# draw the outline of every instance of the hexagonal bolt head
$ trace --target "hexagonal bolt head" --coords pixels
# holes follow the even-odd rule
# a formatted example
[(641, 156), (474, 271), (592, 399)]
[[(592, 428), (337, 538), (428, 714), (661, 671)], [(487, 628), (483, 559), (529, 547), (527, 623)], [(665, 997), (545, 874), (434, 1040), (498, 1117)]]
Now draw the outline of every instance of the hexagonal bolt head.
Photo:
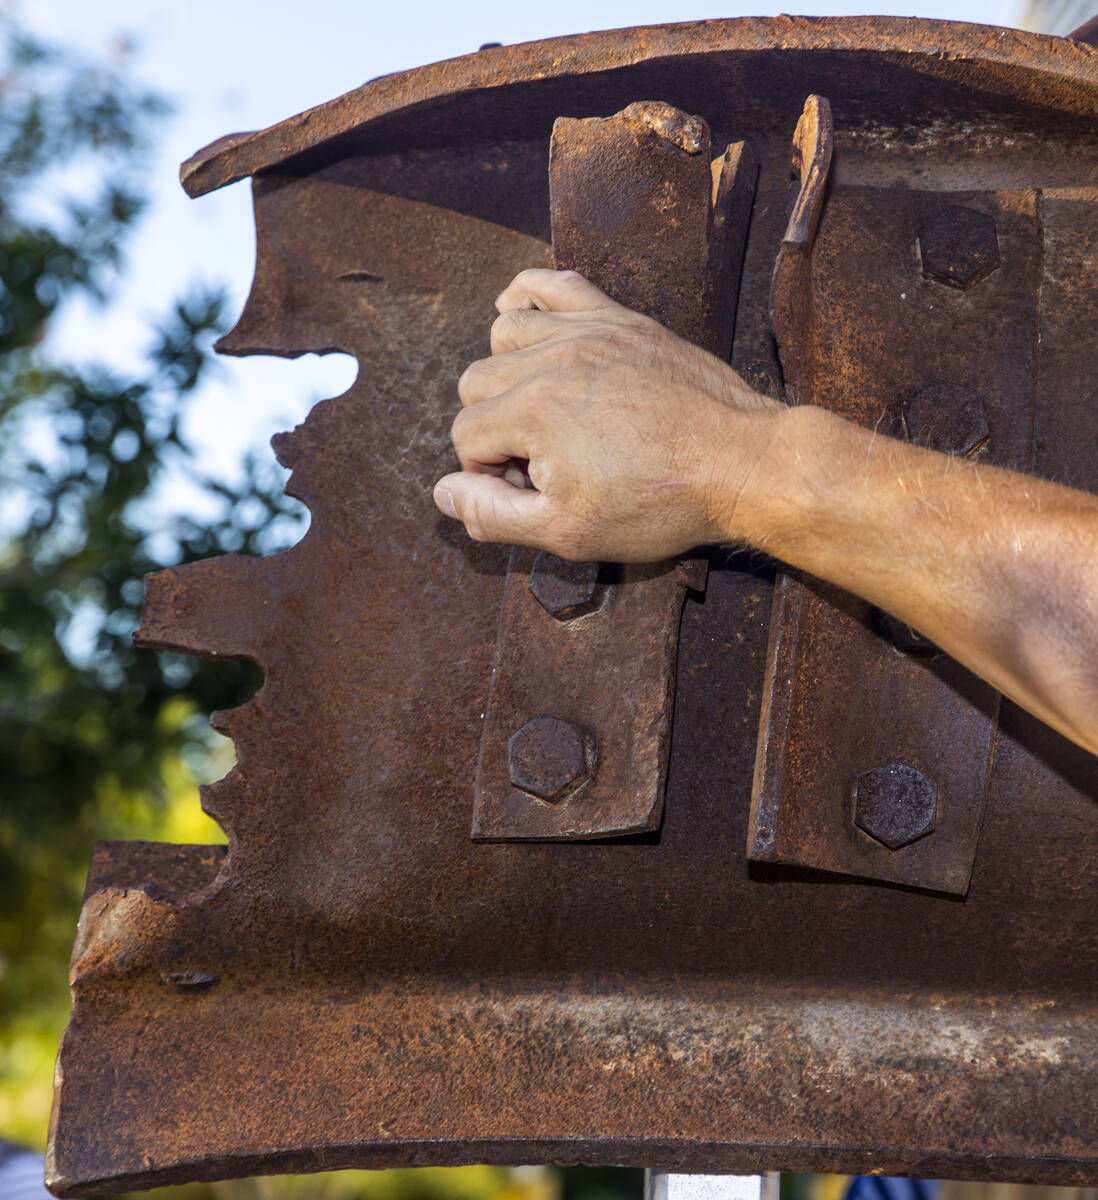
[(595, 740), (569, 722), (550, 716), (542, 716), (532, 720), (511, 736), (508, 745), (508, 761), (511, 784), (546, 802), (558, 803), (584, 783), (593, 773), (595, 765)]
[(877, 610), (877, 622), (881, 631), (901, 653), (916, 655), (933, 655), (940, 652), (937, 646), (929, 639), (898, 618), (882, 610)]
[(567, 621), (594, 610), (599, 603), (599, 564), (595, 562), (576, 563), (568, 561), (543, 550), (536, 556), (529, 579), (529, 590), (544, 608), (559, 621)]
[(990, 431), (985, 402), (977, 392), (959, 385), (934, 380), (906, 394), (901, 400), (901, 413), (905, 432), (911, 441), (927, 448), (956, 455), (970, 455), (988, 442)]
[(865, 833), (893, 851), (908, 845), (932, 832), (935, 826), (937, 798), (936, 785), (918, 769), (898, 758), (858, 775), (855, 787), (855, 824)]
[(946, 285), (965, 290), (984, 279), (999, 267), (1001, 261), (995, 220), (987, 214), (961, 205), (945, 205), (924, 214), (918, 230), (919, 249), (924, 277)]

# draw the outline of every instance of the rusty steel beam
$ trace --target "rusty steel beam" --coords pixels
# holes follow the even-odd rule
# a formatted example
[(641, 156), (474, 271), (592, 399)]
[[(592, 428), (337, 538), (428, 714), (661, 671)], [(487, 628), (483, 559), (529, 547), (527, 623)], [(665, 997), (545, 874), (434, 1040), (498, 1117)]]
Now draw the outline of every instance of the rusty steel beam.
[[(265, 132), (223, 140), (184, 166), (192, 195), (254, 175), (257, 272), (244, 314), (218, 347), (228, 354), (346, 351), (361, 363), (357, 381), (274, 444), (313, 520), (300, 544), (270, 559), (225, 558), (151, 577), (140, 644), (259, 663), (265, 684), (247, 704), (214, 720), (235, 742), (237, 766), (201, 796), (228, 836), (228, 849), (109, 843), (96, 850), (71, 965), (73, 1015), (59, 1055), (47, 1174), (57, 1195), (98, 1195), (194, 1179), (351, 1166), (569, 1161), (739, 1173), (776, 1169), (1098, 1183), (1098, 770), (1093, 759), (1005, 702), (995, 725), (988, 696), (941, 654), (849, 599), (797, 580), (808, 619), (784, 681), (767, 646), (776, 570), (763, 558), (722, 548), (711, 552), (706, 590), (683, 601), (673, 705), (648, 709), (673, 723), (659, 829), (602, 841), (473, 841), (469, 834), (493, 673), (516, 671), (498, 636), (516, 588), (547, 631), (596, 620), (601, 569), (543, 564), (527, 594), (504, 548), (474, 543), (433, 509), (429, 485), (451, 468), (456, 378), (486, 352), (494, 297), (521, 268), (550, 265), (564, 230), (553, 222), (549, 147), (555, 120), (603, 117), (648, 96), (705, 120), (717, 147), (750, 141), (760, 163), (735, 313), (680, 293), (660, 316), (735, 331), (730, 360), (751, 385), (779, 396), (783, 381), (767, 310), (791, 210), (789, 142), (809, 94), (831, 100), (832, 156), (812, 249), (792, 265), (814, 295), (803, 356), (775, 321), (797, 397), (955, 453), (981, 454), (1098, 491), (1093, 266), (1098, 247), (1098, 55), (1071, 40), (940, 22), (774, 18), (627, 31), (504, 48), (386, 78)], [(745, 856), (763, 701), (788, 834), (827, 845), (840, 874)], [(539, 725), (508, 762), (534, 803), (553, 808), (553, 754), (571, 757), (565, 793), (601, 776), (584, 731)], [(527, 722), (564, 721), (568, 682), (595, 690), (606, 661), (554, 655), (523, 641), (554, 690), (493, 748), (497, 756)], [(671, 271), (698, 272), (703, 249), (696, 208)], [(904, 881), (865, 879), (884, 864), (922, 862)], [(681, 164), (657, 117), (643, 144)], [(962, 881), (972, 868), (964, 898), (924, 889)], [(576, 171), (602, 187), (604, 167), (580, 160)], [(776, 695), (787, 695), (785, 733), (772, 720)]]

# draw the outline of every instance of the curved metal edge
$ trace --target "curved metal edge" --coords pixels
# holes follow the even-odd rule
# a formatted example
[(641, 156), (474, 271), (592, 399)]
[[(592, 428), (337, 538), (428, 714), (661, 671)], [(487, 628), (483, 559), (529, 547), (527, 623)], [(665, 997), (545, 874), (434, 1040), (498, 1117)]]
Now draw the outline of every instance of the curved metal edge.
[(800, 182), (800, 189), (782, 244), (797, 248), (802, 253), (810, 253), (823, 208), (824, 198), (831, 162), (834, 136), (830, 101), (821, 96), (809, 95), (795, 130), (793, 160), (795, 173)]
[(213, 191), (391, 116), (440, 99), (474, 91), (492, 92), (521, 82), (587, 75), (669, 58), (734, 51), (753, 52), (805, 50), (905, 54), (942, 62), (946, 46), (952, 61), (970, 59), (1009, 68), (1019, 98), (1026, 99), (1026, 74), (1051, 75), (1084, 86), (1063, 110), (1098, 115), (1098, 60), (1091, 49), (1078, 41), (1017, 30), (949, 21), (886, 17), (809, 18), (784, 16), (772, 18), (739, 18), (617, 30), (564, 37), (487, 50), (376, 79), (352, 91), (256, 133), (226, 135), (182, 163), (181, 183), (191, 197)]
[(99, 1179), (70, 1177), (59, 1170), (52, 1154), (47, 1154), (45, 1183), (50, 1191), (59, 1198), (104, 1196), (167, 1185), (182, 1179), (198, 1182), (284, 1173), (303, 1174), (342, 1169), (377, 1169), (394, 1167), (394, 1151), (398, 1146), (405, 1167), (472, 1165), (486, 1162), (502, 1166), (520, 1166), (533, 1161), (560, 1165), (639, 1166), (681, 1172), (733, 1171), (742, 1174), (774, 1170), (844, 1174), (882, 1174), (1003, 1182), (1034, 1182), (1086, 1187), (1096, 1176), (1098, 1159), (1091, 1171), (1081, 1169), (1077, 1161), (1050, 1157), (1042, 1160), (990, 1155), (862, 1147), (853, 1149), (807, 1144), (796, 1146), (680, 1141), (591, 1138), (529, 1141), (521, 1139), (391, 1141), (380, 1145), (324, 1145), (207, 1161), (191, 1158), (145, 1172)]

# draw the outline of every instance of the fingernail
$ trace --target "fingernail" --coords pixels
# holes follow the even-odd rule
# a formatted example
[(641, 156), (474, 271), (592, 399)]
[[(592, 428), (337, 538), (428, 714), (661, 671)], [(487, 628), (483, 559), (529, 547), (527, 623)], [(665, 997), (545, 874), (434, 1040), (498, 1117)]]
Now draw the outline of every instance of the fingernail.
[(436, 502), (443, 511), (452, 518), (457, 519), (457, 514), (453, 496), (450, 490), (444, 487), (438, 486), (435, 490), (435, 496)]

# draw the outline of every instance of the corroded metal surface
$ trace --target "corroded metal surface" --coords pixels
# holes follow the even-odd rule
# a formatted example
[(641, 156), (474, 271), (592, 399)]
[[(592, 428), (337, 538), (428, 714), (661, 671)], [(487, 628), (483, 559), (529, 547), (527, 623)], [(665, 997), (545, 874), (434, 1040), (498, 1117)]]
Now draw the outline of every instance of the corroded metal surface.
[[(306, 538), (275, 559), (222, 559), (150, 579), (143, 643), (259, 662), (266, 682), (247, 706), (216, 718), (237, 744), (238, 766), (203, 798), (229, 836), (229, 850), (109, 844), (96, 854), (72, 964), (74, 1014), (59, 1059), (48, 1177), (60, 1195), (103, 1194), (179, 1180), (357, 1165), (563, 1160), (709, 1170), (878, 1171), (1071, 1183), (1098, 1181), (1098, 776), (1094, 760), (1006, 704), (996, 730), (962, 716), (982, 698), (933, 651), (901, 658), (870, 615), (810, 586), (803, 602), (844, 612), (849, 640), (811, 645), (790, 669), (826, 680), (837, 740), (896, 729), (888, 698), (862, 710), (860, 656), (886, 655), (942, 703), (943, 762), (925, 763), (888, 735), (872, 762), (830, 761), (867, 782), (859, 814), (880, 854), (913, 855), (949, 829), (958, 781), (986, 775), (986, 811), (965, 899), (744, 857), (774, 580), (754, 557), (714, 554), (706, 592), (684, 603), (664, 814), (658, 832), (600, 843), (474, 843), (468, 833), (507, 568), (507, 549), (475, 544), (434, 512), (429, 485), (453, 464), (448, 435), (460, 370), (485, 353), (493, 298), (520, 268), (551, 263), (548, 144), (555, 118), (604, 116), (651, 95), (707, 120), (717, 146), (750, 139), (761, 165), (745, 254), (732, 361), (754, 385), (778, 394), (781, 381), (767, 316), (772, 272), (789, 217), (789, 143), (807, 94), (829, 97), (835, 122), (831, 179), (811, 260), (838, 307), (820, 326), (811, 398), (827, 402), (859, 360), (857, 419), (875, 422), (886, 405), (903, 433), (902, 399), (924, 383), (953, 384), (982, 397), (988, 448), (1080, 487), (1098, 488), (1098, 431), (1088, 399), (1094, 373), (1098, 55), (1073, 41), (935, 22), (777, 20), (717, 22), (505, 48), (387, 79), (255, 137), (230, 139), (186, 168), (195, 194), (254, 172), (259, 255), (253, 292), (225, 352), (289, 354), (338, 348), (359, 358), (360, 378), (275, 444), (313, 518)], [(928, 199), (994, 218), (1002, 264), (966, 290), (924, 276), (914, 227)], [(536, 755), (508, 757), (507, 770), (555, 796), (589, 770), (583, 728)], [(971, 375), (944, 365), (960, 334), (990, 347)], [(892, 780), (919, 811), (905, 825), (885, 803)], [(898, 362), (921, 361), (919, 376), (887, 365), (878, 339), (884, 322)], [(955, 759), (959, 727), (972, 752)]]

